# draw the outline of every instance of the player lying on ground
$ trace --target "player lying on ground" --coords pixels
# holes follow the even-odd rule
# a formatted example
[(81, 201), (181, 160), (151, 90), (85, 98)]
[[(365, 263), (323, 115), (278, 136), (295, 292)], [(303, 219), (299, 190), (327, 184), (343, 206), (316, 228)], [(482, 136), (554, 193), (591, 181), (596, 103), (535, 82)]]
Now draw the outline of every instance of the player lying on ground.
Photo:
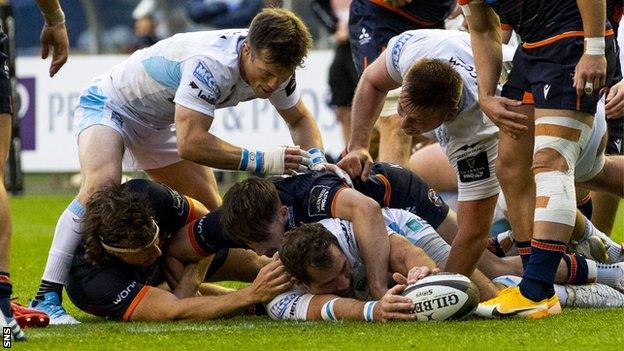
[[(280, 254), (281, 260), (298, 283), (289, 291), (281, 294), (267, 305), (268, 314), (275, 319), (354, 319), (363, 320), (414, 319), (415, 315), (402, 312), (413, 307), (410, 301), (398, 295), (405, 287), (404, 283), (410, 284), (427, 275), (437, 263), (439, 267), (448, 256), (450, 247), (440, 239), (432, 240), (434, 232), (431, 227), (413, 214), (401, 210), (384, 209), (384, 214), (393, 229), (388, 228), (391, 245), (391, 254), (389, 264), (394, 280), (389, 281), (389, 285), (396, 284), (380, 301), (370, 301), (363, 282), (365, 267), (362, 263), (357, 246), (354, 241), (352, 227), (348, 221), (336, 219), (326, 219), (314, 224), (306, 224), (286, 232)], [(624, 307), (624, 294), (599, 283), (578, 286), (557, 286), (557, 291), (564, 305), (580, 307)], [(508, 285), (514, 282), (513, 276), (498, 280)], [(430, 242), (423, 250), (417, 246)]]
[[(77, 322), (62, 309), (60, 298), (75, 249), (82, 241), (80, 225), (85, 203), (91, 194), (104, 186), (121, 183), (122, 161), (126, 153), (127, 166), (145, 171), (152, 178), (197, 199), (212, 210), (222, 202), (210, 167), (276, 174), (317, 166), (324, 161), (321, 136), (313, 116), (302, 101), (295, 79), (295, 71), (302, 63), (312, 42), (310, 34), (304, 23), (290, 11), (282, 9), (265, 9), (255, 17), (249, 29), (196, 32), (178, 34), (136, 52), (126, 60), (93, 80), (80, 97), (75, 116), (82, 180), (80, 191), (59, 218), (40, 287), (31, 306), (49, 313), (52, 324)], [(210, 132), (216, 110), (256, 98), (268, 99), (288, 125), (294, 144), (301, 147), (281, 147), (269, 150), (248, 150), (221, 140)], [(379, 242), (379, 252), (383, 257), (384, 243)]]
[[(186, 251), (180, 248), (192, 247), (188, 238), (193, 235), (192, 221), (207, 213), (205, 207), (198, 202), (182, 195), (163, 185), (141, 180), (134, 180), (120, 185), (112, 185), (92, 195), (87, 203), (83, 224), (85, 239), (76, 252), (69, 275), (67, 291), (72, 302), (83, 311), (98, 316), (131, 321), (200, 320), (226, 317), (243, 313), (255, 304), (267, 302), (290, 287), (290, 278), (277, 258), (260, 257), (248, 250), (223, 250), (213, 255), (206, 255), (202, 250)], [(237, 291), (233, 291), (202, 283), (205, 279), (253, 281), (249, 286)]]

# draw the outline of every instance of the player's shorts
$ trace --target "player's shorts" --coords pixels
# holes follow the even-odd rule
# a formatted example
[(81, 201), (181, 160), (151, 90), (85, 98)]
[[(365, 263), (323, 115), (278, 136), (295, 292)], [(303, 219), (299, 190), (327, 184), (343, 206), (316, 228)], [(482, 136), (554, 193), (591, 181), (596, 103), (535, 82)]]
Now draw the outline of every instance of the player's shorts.
[(351, 54), (351, 49), (349, 43), (343, 43), (336, 47), (334, 59), (329, 70), (329, 84), (331, 92), (330, 106), (345, 107), (349, 107), (352, 105), (352, 101), (359, 78), (354, 65)]
[(7, 53), (8, 37), (0, 26), (0, 114), (12, 114), (13, 112), (11, 88), (10, 78), (10, 74), (8, 66), (9, 60)]
[[(513, 59), (513, 68), (510, 73), (507, 81), (503, 87), (502, 96), (535, 105), (535, 108), (550, 109), (558, 109), (580, 111), (592, 114), (596, 113), (596, 105), (600, 97), (600, 91), (596, 90), (591, 96), (577, 96), (573, 83), (573, 79), (575, 68), (584, 51), (584, 38), (580, 36), (561, 39), (551, 43), (531, 48), (518, 47)], [(605, 50), (607, 62), (606, 86), (610, 86), (620, 78), (617, 69), (618, 54), (615, 42), (615, 37), (612, 35), (605, 37), (606, 46)]]
[(624, 137), (624, 118), (619, 118), (615, 119), (608, 119), (606, 123), (607, 123), (608, 133), (608, 140), (606, 149), (605, 153), (608, 155), (624, 155), (623, 149), (622, 145)]
[(78, 270), (72, 269), (69, 275), (66, 290), (71, 301), (81, 310), (99, 317), (105, 317), (117, 319), (128, 320), (136, 307), (151, 286), (157, 285), (165, 280), (159, 269), (135, 267), (119, 263), (108, 265), (100, 269), (92, 271), (83, 277)]
[(74, 129), (78, 139), (82, 131), (94, 125), (103, 125), (111, 128), (120, 134), (123, 140), (125, 149), (124, 160), (124, 167), (129, 169), (146, 170), (161, 168), (181, 161), (177, 148), (176, 130), (173, 124), (164, 128), (157, 128), (136, 120), (112, 109), (108, 103), (109, 98), (104, 95), (101, 89), (95, 80), (92, 85), (81, 94), (78, 106), (74, 114)]
[(604, 136), (607, 131), (607, 123), (604, 111), (604, 100), (599, 100), (597, 111), (595, 116), (591, 134), (587, 146), (581, 150), (581, 153), (575, 165), (575, 182), (582, 182), (587, 181), (593, 178), (603, 169), (605, 161), (604, 151), (601, 147), (602, 141)]
[[(395, 13), (373, 4), (366, 0), (355, 0), (351, 2), (349, 18), (349, 35), (353, 58), (358, 74), (361, 75), (366, 67), (374, 61), (386, 47), (389, 40), (393, 37), (408, 30), (423, 28), (411, 21)], [(439, 26), (430, 28), (444, 28), (444, 23), (440, 23)]]
[(495, 167), (498, 151), (498, 137), (494, 136), (480, 141), (474, 144), (468, 145), (448, 156), (449, 160), (457, 175), (458, 187), (458, 201), (471, 201), (483, 199), (496, 195), (500, 193), (500, 186), (495, 171)]

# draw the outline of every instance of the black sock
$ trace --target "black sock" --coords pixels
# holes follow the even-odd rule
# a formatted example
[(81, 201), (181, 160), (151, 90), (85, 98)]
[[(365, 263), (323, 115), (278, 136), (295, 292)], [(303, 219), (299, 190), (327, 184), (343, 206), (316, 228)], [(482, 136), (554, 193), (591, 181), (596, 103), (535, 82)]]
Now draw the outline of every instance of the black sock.
[(62, 293), (63, 285), (59, 283), (50, 282), (45, 280), (42, 280), (38, 291), (34, 298), (37, 300), (44, 300), (44, 294), (48, 292), (56, 292), (60, 299), (62, 300)]
[(10, 300), (12, 293), (12, 286), (10, 282), (10, 276), (8, 272), (0, 271), (0, 310), (4, 316), (8, 317), (12, 316)]

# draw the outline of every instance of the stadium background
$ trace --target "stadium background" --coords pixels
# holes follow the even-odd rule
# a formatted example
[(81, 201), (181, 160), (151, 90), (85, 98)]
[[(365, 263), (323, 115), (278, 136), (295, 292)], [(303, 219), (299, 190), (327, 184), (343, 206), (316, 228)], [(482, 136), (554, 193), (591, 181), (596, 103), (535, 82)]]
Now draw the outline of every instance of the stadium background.
[[(72, 113), (80, 93), (90, 79), (126, 57), (134, 39), (132, 28), (138, 0), (61, 0), (66, 13), (71, 47), (69, 60), (53, 80), (48, 77), (48, 62), (38, 58), (40, 29), (43, 22), (33, 0), (12, 0), (11, 4), (15, 21), (16, 85), (20, 140), (14, 144), (22, 151), (7, 176), (16, 175), (8, 185), (12, 193), (13, 239), (11, 269), (16, 295), (24, 305), (35, 292), (43, 268), (57, 218), (75, 193), (79, 182), (76, 144), (72, 129)], [(60, 326), (28, 331), (29, 343), (12, 345), (19, 349), (108, 349), (115, 348), (138, 349), (207, 347), (211, 349), (398, 349), (515, 349), (520, 347), (534, 349), (610, 349), (624, 344), (621, 330), (624, 313), (620, 310), (603, 311), (567, 310), (564, 315), (541, 321), (471, 321), (426, 324), (390, 323), (383, 325), (369, 325), (362, 323), (277, 323), (258, 317), (199, 323), (117, 323), (87, 316), (73, 307), (64, 297), (69, 311), (85, 323), (77, 326)], [(317, 119), (328, 151), (335, 155), (344, 147), (339, 126), (328, 102), (327, 72), (333, 56), (331, 36), (311, 13), (309, 0), (282, 1), (282, 6), (292, 9), (304, 19), (313, 33), (315, 47), (302, 70), (297, 73), (303, 97)], [(253, 147), (290, 144), (290, 138), (286, 127), (266, 101), (251, 101), (234, 108), (218, 110), (212, 132), (238, 145)], [(155, 0), (156, 9), (166, 8), (169, 16), (156, 15), (161, 38), (180, 31), (207, 29), (211, 27), (193, 23), (184, 17), (183, 1)], [(624, 240), (624, 215), (621, 205), (613, 235), (619, 241)], [(225, 191), (231, 182), (246, 175), (235, 173), (219, 173), (221, 190)], [(142, 177), (142, 173), (129, 173), (134, 177)]]

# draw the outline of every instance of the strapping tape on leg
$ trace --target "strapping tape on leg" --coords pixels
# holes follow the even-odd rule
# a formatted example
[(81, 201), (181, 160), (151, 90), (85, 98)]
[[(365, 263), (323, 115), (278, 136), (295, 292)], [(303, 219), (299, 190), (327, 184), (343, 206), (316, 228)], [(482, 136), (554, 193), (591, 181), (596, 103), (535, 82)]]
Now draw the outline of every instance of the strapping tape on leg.
[(573, 226), (575, 222), (576, 212), (576, 203), (574, 179), (571, 172), (552, 171), (539, 173), (535, 175), (536, 191), (536, 204), (534, 222), (542, 221), (553, 222)]
[(553, 149), (563, 156), (567, 163), (568, 167), (568, 171), (573, 172), (576, 162), (580, 156), (581, 150), (587, 146), (591, 135), (591, 127), (588, 125), (573, 118), (567, 117), (541, 117), (536, 120), (534, 153), (540, 150), (548, 148)]

